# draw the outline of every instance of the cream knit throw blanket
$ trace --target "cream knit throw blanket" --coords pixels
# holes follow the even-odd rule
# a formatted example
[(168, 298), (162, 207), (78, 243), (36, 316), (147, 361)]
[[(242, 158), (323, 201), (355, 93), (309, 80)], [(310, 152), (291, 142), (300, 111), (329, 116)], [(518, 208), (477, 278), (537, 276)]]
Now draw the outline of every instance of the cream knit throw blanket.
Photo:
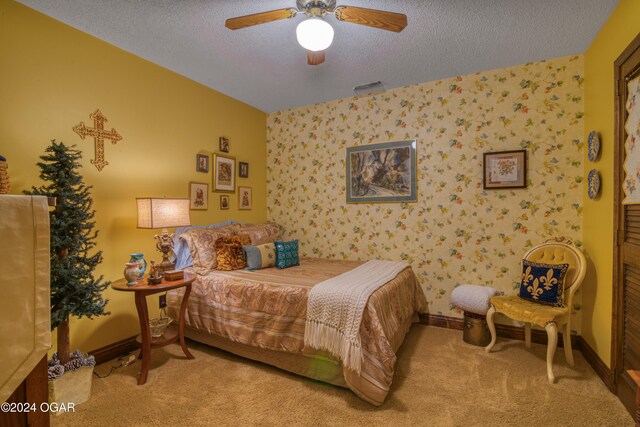
[(362, 351), (359, 330), (365, 306), (371, 294), (387, 282), (394, 278), (409, 265), (404, 262), (377, 260), (372, 260), (352, 270), (320, 283), (311, 289), (308, 300), (304, 339), (305, 346), (311, 348), (327, 351), (351, 370), (360, 373), (362, 358)]

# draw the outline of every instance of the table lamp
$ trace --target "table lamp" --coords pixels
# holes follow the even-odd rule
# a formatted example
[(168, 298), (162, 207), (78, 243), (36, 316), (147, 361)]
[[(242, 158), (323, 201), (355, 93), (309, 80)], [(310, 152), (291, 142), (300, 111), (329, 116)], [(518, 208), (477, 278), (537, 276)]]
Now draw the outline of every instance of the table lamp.
[(174, 234), (169, 234), (167, 228), (186, 226), (191, 225), (189, 212), (190, 204), (190, 200), (186, 198), (137, 198), (137, 228), (152, 229), (158, 229), (163, 228), (161, 234), (155, 234), (154, 238), (157, 240), (156, 247), (164, 256), (158, 268), (160, 274), (173, 269), (176, 265), (169, 261), (169, 255), (173, 249), (173, 240)]

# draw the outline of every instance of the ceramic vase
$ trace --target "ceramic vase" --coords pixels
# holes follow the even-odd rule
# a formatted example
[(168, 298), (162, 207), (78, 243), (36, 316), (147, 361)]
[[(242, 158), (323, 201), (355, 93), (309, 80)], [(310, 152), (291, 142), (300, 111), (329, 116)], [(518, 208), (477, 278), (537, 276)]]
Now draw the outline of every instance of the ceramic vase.
[(124, 277), (127, 281), (127, 286), (131, 286), (135, 285), (137, 280), (139, 276), (139, 262), (131, 262), (125, 264)]
[(138, 279), (142, 279), (147, 268), (147, 262), (144, 257), (143, 253), (134, 253), (129, 255), (131, 258), (129, 262), (131, 263), (135, 262), (138, 263), (139, 267), (139, 272)]

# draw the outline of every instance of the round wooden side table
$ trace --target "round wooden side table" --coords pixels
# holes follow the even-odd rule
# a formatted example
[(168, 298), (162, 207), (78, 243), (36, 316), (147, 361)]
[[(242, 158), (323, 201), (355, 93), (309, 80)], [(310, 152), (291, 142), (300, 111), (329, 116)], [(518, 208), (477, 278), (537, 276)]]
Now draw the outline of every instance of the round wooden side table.
[[(184, 335), (185, 313), (188, 300), (191, 291), (192, 283), (196, 277), (194, 274), (184, 273), (184, 278), (173, 281), (166, 281), (163, 279), (161, 283), (156, 285), (149, 285), (146, 278), (139, 279), (135, 285), (128, 286), (126, 280), (122, 279), (112, 282), (111, 286), (114, 290), (123, 291), (134, 292), (136, 306), (139, 319), (141, 333), (136, 339), (140, 345), (141, 349), (140, 357), (142, 360), (142, 367), (138, 381), (138, 385), (145, 384), (147, 380), (150, 360), (151, 348), (155, 348), (164, 346), (175, 341), (179, 338), (182, 349), (188, 359), (194, 359), (194, 357), (189, 351), (186, 345)], [(161, 337), (151, 337), (148, 311), (146, 301), (146, 296), (174, 289), (181, 287), (186, 287), (180, 308), (178, 327), (170, 325)]]

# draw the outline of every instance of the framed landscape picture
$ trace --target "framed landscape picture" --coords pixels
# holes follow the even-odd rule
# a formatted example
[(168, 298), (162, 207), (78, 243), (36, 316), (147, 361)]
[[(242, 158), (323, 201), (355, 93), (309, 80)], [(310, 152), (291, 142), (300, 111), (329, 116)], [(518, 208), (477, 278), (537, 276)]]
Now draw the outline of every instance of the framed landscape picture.
[(190, 209), (193, 210), (208, 210), (208, 189), (209, 185), (205, 183), (190, 182), (189, 187)]
[(392, 142), (353, 147), (348, 147), (346, 155), (346, 181), (347, 203), (413, 202), (417, 201), (416, 166), (416, 140)]
[(248, 187), (238, 186), (238, 210), (248, 210), (252, 209), (252, 188)]
[(234, 193), (235, 191), (236, 162), (234, 157), (218, 154), (213, 154), (213, 192), (223, 192)]
[(527, 154), (526, 150), (517, 150), (513, 151), (489, 152), (483, 154), (483, 189), (503, 189), (526, 188), (527, 162)]

